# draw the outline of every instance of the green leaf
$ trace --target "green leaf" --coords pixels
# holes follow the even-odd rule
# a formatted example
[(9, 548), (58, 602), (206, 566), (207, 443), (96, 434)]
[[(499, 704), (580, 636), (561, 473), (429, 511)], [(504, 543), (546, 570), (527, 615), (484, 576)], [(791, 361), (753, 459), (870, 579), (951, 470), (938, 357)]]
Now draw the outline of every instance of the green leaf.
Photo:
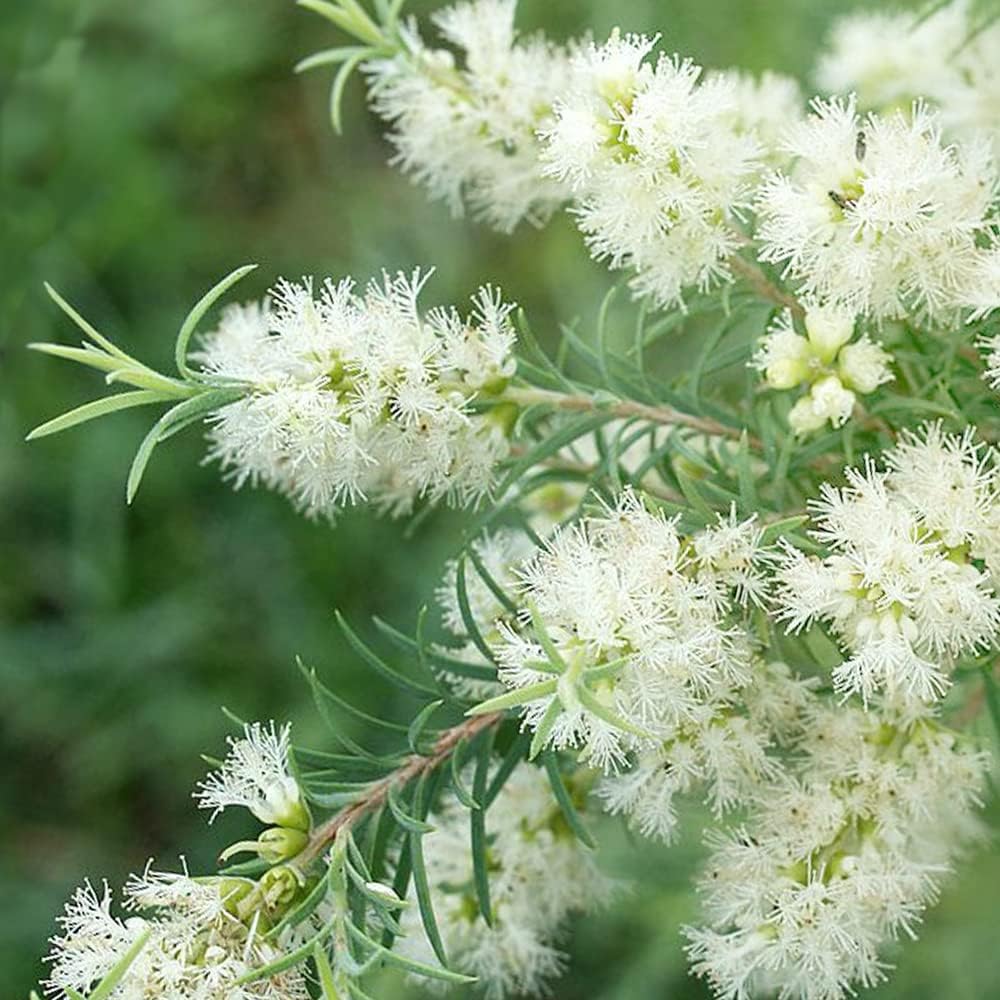
[(428, 704), (418, 713), (410, 724), (407, 731), (407, 737), (410, 748), (416, 754), (420, 754), (419, 741), (430, 718), (443, 704), (443, 700), (438, 699)]
[(407, 726), (381, 719), (359, 709), (346, 700), (336, 694), (319, 680), (314, 668), (306, 667), (300, 657), (296, 657), (297, 664), (302, 672), (312, 676), (316, 687), (325, 699), (340, 710), (364, 723), (368, 727), (382, 729), (392, 733), (407, 733)]
[(545, 697), (555, 692), (558, 684), (557, 679), (550, 679), (509, 691), (503, 694), (483, 702), (467, 711), (465, 715), (476, 716), (501, 711), (519, 706)]
[(392, 785), (387, 794), (387, 801), (392, 814), (400, 826), (410, 834), (419, 836), (433, 831), (434, 827), (423, 820), (413, 816), (406, 812), (399, 800), (399, 790), (396, 785)]
[(196, 379), (199, 375), (187, 365), (187, 353), (190, 340), (198, 325), (205, 314), (224, 293), (244, 277), (257, 268), (258, 264), (249, 264), (237, 268), (221, 280), (202, 296), (190, 311), (182, 324), (175, 343), (175, 359), (178, 372), (186, 379)]
[(476, 981), (475, 977), (454, 972), (446, 968), (435, 967), (389, 950), (348, 922), (347, 929), (351, 936), (361, 943), (373, 948), (386, 964), (429, 978), (438, 979), (446, 982), (458, 984), (468, 984)]
[(649, 732), (625, 719), (613, 710), (604, 704), (582, 683), (575, 687), (575, 692), (584, 707), (603, 721), (617, 729), (642, 738), (650, 738)]
[(451, 784), (456, 797), (462, 805), (471, 810), (477, 810), (481, 808), (479, 800), (475, 799), (473, 794), (467, 789), (461, 776), (465, 744), (463, 740), (450, 758)]
[(118, 358), (130, 364), (139, 364), (133, 358), (120, 349), (98, 331), (86, 320), (65, 300), (60, 296), (50, 284), (46, 282), (44, 286), (49, 296), (59, 307), (79, 328), (83, 333), (97, 344), (110, 355)]
[(456, 593), (461, 616), (467, 632), (477, 648), (490, 663), (496, 664), (495, 655), (483, 637), (472, 613), (469, 600), (466, 582), (465, 557), (463, 556), (458, 561), (456, 571)]
[(323, 1000), (342, 1000), (335, 987), (333, 971), (324, 947), (317, 941), (314, 945), (312, 957), (316, 968)]
[(373, 53), (376, 51), (366, 46), (340, 46), (318, 52), (299, 61), (294, 67), (294, 72), (301, 73), (322, 66), (335, 64), (347, 60), (360, 53)]
[(564, 709), (561, 703), (556, 697), (550, 704), (539, 723), (532, 737), (528, 755), (528, 760), (534, 760), (543, 750), (555, 724)]
[(541, 760), (546, 772), (556, 800), (568, 825), (578, 839), (588, 848), (595, 849), (597, 845), (592, 835), (586, 827), (574, 804), (560, 772), (557, 755), (550, 750), (541, 755)]
[[(476, 808), (470, 812), (470, 843), (477, 900), (480, 912), (488, 926), (492, 927), (494, 920), (490, 896), (490, 889), (488, 869), (488, 846), (486, 828), (486, 808)], [(484, 802), (487, 792), (487, 781), (493, 743), (493, 734), (490, 733), (480, 741), (473, 781), (473, 795), (478, 802)]]
[(122, 980), (145, 946), (151, 936), (151, 928), (147, 928), (137, 938), (91, 993), (88, 1000), (107, 1000)]
[(344, 61), (337, 73), (331, 88), (329, 105), (331, 122), (334, 132), (338, 135), (342, 135), (342, 105), (343, 93), (350, 76), (361, 62), (370, 57), (370, 50), (366, 50)]
[(139, 390), (117, 394), (88, 402), (42, 424), (31, 431), (25, 440), (33, 440), (59, 432), (88, 421), (119, 411), (139, 406), (167, 402), (171, 398), (150, 390)]
[(497, 488), (497, 496), (502, 496), (526, 471), (552, 457), (562, 449), (581, 437), (592, 432), (615, 417), (611, 413), (596, 413), (570, 420), (545, 437), (541, 443), (530, 449), (507, 467), (503, 480)]
[(486, 567), (478, 553), (474, 544), (469, 544), (466, 549), (466, 553), (473, 563), (480, 577), (502, 606), (511, 614), (516, 614), (518, 607), (503, 588), (495, 579)]
[(443, 967), (448, 968), (448, 961), (434, 911), (433, 904), (422, 844), (422, 833), (411, 832), (409, 836), (409, 850), (414, 888), (417, 895), (419, 908), (424, 928), (429, 942), (436, 956)]
[(349, 0), (339, 0), (336, 4), (323, 0), (296, 0), (299, 6), (318, 14), (357, 39), (370, 45), (381, 46), (384, 40), (378, 28), (357, 4), (351, 4)]
[[(435, 696), (438, 692), (433, 688), (406, 677), (400, 672), (391, 667), (366, 644), (360, 638), (350, 626), (341, 612), (336, 610), (335, 617), (340, 628), (351, 647), (361, 656), (364, 661), (389, 682), (407, 693), (423, 699), (428, 696)], [(394, 631), (376, 618), (375, 623), (382, 631)]]
[(172, 426), (181, 422), (195, 419), (238, 399), (243, 395), (242, 390), (229, 389), (225, 390), (209, 390), (178, 404), (161, 416), (153, 426), (140, 445), (132, 464), (126, 486), (126, 503), (131, 504), (141, 483), (144, 472), (155, 447)]
[(523, 761), (531, 743), (531, 734), (527, 732), (520, 732), (512, 742), (493, 777), (482, 803), (485, 810), (492, 804), (519, 763)]

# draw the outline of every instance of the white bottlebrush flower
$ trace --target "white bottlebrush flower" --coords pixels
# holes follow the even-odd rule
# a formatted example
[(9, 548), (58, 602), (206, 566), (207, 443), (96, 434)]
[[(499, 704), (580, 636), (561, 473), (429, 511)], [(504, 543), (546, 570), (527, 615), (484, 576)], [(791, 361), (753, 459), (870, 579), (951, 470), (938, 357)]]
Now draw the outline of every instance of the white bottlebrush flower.
[(767, 579), (765, 572), (773, 558), (772, 551), (763, 544), (763, 530), (755, 516), (740, 521), (733, 503), (728, 516), (719, 515), (716, 524), (696, 533), (691, 539), (698, 578), (711, 583), (719, 589), (722, 610), (727, 608), (731, 592), (741, 606), (746, 606), (749, 602), (762, 607), (766, 597)]
[(1000, 152), (1000, 79), (995, 56), (1000, 39), (1000, 27), (985, 23), (973, 0), (954, 0), (931, 12), (854, 12), (836, 23), (816, 74), (819, 86), (827, 93), (856, 93), (862, 109), (884, 112), (909, 108), (915, 99), (929, 99), (939, 108), (948, 138), (964, 139), (983, 134), (992, 140), (995, 152)]
[(141, 947), (111, 995), (114, 1000), (308, 1000), (309, 992), (304, 978), (295, 968), (243, 985), (239, 979), (282, 956), (277, 943), (264, 939), (262, 921), (280, 914), (295, 893), (280, 885), (280, 878), (273, 879), (268, 893), (261, 891), (262, 884), (236, 878), (195, 879), (183, 873), (160, 873), (149, 870), (130, 879), (124, 890), (126, 909), (138, 914), (123, 920), (111, 914), (111, 895), (106, 885), (100, 897), (89, 883), (77, 890), (59, 921), (62, 933), (52, 939), (51, 968), (45, 989), (52, 997), (63, 997), (67, 988), (86, 994), (135, 947)]
[[(494, 927), (488, 926), (479, 913), (468, 841), (468, 811), (452, 798), (446, 799), (432, 818), (434, 830), (423, 838), (425, 861), (444, 947), (454, 968), (476, 977), (489, 1000), (500, 1000), (506, 996), (537, 995), (563, 967), (565, 958), (558, 946), (571, 915), (600, 907), (613, 885), (598, 869), (592, 854), (567, 829), (543, 771), (523, 763), (512, 772), (486, 816), (490, 869), (490, 893)], [(401, 916), (406, 936), (396, 945), (403, 953), (429, 963), (435, 960), (422, 928), (413, 888), (409, 905)]]
[(723, 700), (748, 679), (751, 659), (749, 638), (729, 620), (740, 604), (733, 591), (754, 586), (754, 540), (737, 526), (724, 524), (702, 538), (702, 556), (678, 533), (676, 523), (646, 510), (631, 492), (625, 492), (615, 508), (556, 531), (541, 551), (521, 568), (518, 601), (522, 609), (515, 624), (501, 625), (501, 641), (495, 648), (502, 683), (525, 694), (522, 723), (541, 744), (557, 748), (578, 747), (595, 766), (611, 771), (624, 767), (629, 751), (653, 748), (674, 737), (685, 724), (707, 724), (714, 710), (705, 706)]
[(393, 58), (374, 61), (366, 65), (374, 110), (394, 126), (389, 138), (397, 150), (395, 162), (457, 213), (467, 204), (478, 217), (507, 232), (523, 219), (536, 223), (544, 222), (566, 197), (562, 185), (541, 173), (536, 131), (549, 118), (553, 96), (566, 85), (569, 53), (538, 38), (518, 39), (514, 26), (515, 0), (474, 0), (443, 9), (434, 18), (446, 40), (462, 52), (460, 63), (449, 50), (428, 48), (411, 25), (405, 30), (406, 50)]
[(889, 471), (879, 471), (870, 459), (864, 469), (846, 469), (848, 485), (840, 489), (824, 483), (821, 499), (812, 503), (815, 536), (831, 553), (823, 559), (787, 546), (779, 574), (778, 613), (795, 631), (819, 619), (828, 623), (851, 655), (833, 673), (835, 685), (843, 692), (859, 691), (867, 700), (879, 688), (929, 701), (941, 696), (947, 684), (947, 673), (957, 657), (989, 647), (1000, 632), (1000, 603), (989, 578), (970, 558), (995, 547), (994, 536), (982, 515), (995, 490), (983, 474), (982, 459), (970, 436), (951, 439), (932, 426), (921, 438), (909, 437), (885, 457)]
[(210, 772), (205, 780), (199, 783), (194, 795), (200, 807), (213, 810), (212, 819), (230, 805), (249, 809), (262, 823), (302, 830), (309, 829), (309, 816), (300, 787), (290, 771), (290, 725), (278, 729), (272, 721), (268, 726), (255, 722), (245, 726), (243, 736), (229, 739), (229, 752), (220, 767)]
[(817, 705), (803, 727), (802, 760), (795, 775), (760, 789), (748, 826), (710, 838), (712, 849), (699, 887), (707, 926), (686, 929), (694, 972), (706, 979), (716, 996), (729, 1000), (767, 994), (794, 1000), (841, 1000), (883, 980), (887, 966), (881, 954), (901, 932), (913, 938), (923, 910), (935, 900), (950, 861), (980, 833), (975, 811), (985, 776), (985, 756), (963, 747), (958, 736), (925, 715), (900, 714), (887, 710), (880, 714)]
[(472, 504), (490, 490), (496, 465), (508, 452), (504, 430), (487, 415), (469, 412), (472, 399), (501, 390), (513, 371), (514, 332), (508, 317), (512, 308), (489, 286), (475, 296), (473, 313), (465, 320), (453, 309), (435, 309), (422, 316), (416, 301), (427, 276), (416, 272), (410, 277), (400, 274), (370, 284), (362, 297), (349, 281), (325, 281), (317, 295), (311, 282), (280, 283), (264, 305), (229, 308), (197, 357), (208, 375), (246, 387), (245, 396), (213, 413), (210, 458), (218, 459), (237, 485), (259, 483), (282, 492), (307, 513), (332, 517), (340, 506), (364, 498), (393, 513), (407, 512), (419, 498)]
[(741, 239), (732, 226), (750, 202), (750, 187), (760, 164), (760, 144), (754, 129), (742, 120), (735, 79), (719, 74), (700, 82), (701, 69), (689, 61), (662, 56), (654, 65), (645, 61), (655, 42), (652, 38), (614, 33), (604, 45), (581, 48), (573, 61), (571, 85), (556, 102), (553, 122), (543, 130), (545, 171), (575, 189), (574, 213), (594, 256), (635, 272), (632, 284), (637, 294), (650, 296), (661, 306), (677, 303), (687, 287), (705, 288), (729, 277), (726, 260), (738, 247)]
[(919, 20), (915, 12), (863, 10), (851, 13), (835, 23), (816, 70), (816, 82), (826, 94), (855, 93), (862, 107), (884, 113), (908, 109), (916, 98), (927, 98), (937, 101), (942, 93), (950, 89), (957, 71), (954, 57), (968, 29), (961, 2), (944, 5), (931, 16)]
[(986, 145), (973, 139), (960, 147), (943, 142), (939, 117), (918, 104), (910, 114), (858, 116), (853, 99), (814, 100), (812, 116), (787, 137), (787, 151), (797, 159), (789, 174), (777, 173), (761, 187), (757, 202), (761, 259), (784, 265), (785, 275), (797, 283), (803, 296), (879, 320), (910, 315), (933, 321), (946, 319), (965, 303), (964, 294), (980, 253), (976, 240), (989, 234), (993, 223), (992, 204), (997, 188), (996, 171)]

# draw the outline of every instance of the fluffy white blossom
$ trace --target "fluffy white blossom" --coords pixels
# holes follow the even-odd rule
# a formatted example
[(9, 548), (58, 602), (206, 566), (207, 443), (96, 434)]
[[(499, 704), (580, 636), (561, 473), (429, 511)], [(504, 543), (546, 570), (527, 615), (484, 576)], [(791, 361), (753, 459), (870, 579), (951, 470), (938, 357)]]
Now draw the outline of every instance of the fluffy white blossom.
[(460, 61), (448, 49), (427, 47), (412, 25), (406, 30), (406, 50), (392, 58), (367, 64), (373, 105), (377, 113), (395, 126), (390, 138), (397, 151), (395, 161), (456, 213), (466, 205), (500, 230), (509, 231), (522, 219), (542, 223), (565, 198), (563, 186), (541, 172), (536, 131), (550, 117), (552, 99), (566, 84), (569, 53), (539, 38), (518, 39), (514, 26), (515, 0), (475, 0), (444, 9), (433, 18), (447, 42), (462, 52)]
[[(433, 817), (434, 831), (423, 838), (426, 866), (443, 943), (453, 967), (477, 977), (489, 1000), (515, 995), (535, 995), (544, 989), (547, 980), (560, 972), (565, 960), (557, 945), (570, 915), (598, 907), (614, 887), (599, 871), (591, 854), (566, 826), (543, 771), (523, 763), (513, 771), (486, 816), (490, 869), (490, 896), (495, 925), (489, 927), (479, 913), (471, 858), (468, 846), (468, 812), (453, 799), (447, 799)], [(396, 945), (405, 953), (424, 961), (435, 961), (422, 931), (415, 896), (411, 889), (411, 905), (402, 913), (403, 928), (411, 932)]]
[(673, 736), (654, 748), (642, 748), (630, 770), (606, 776), (598, 787), (598, 794), (608, 812), (627, 816), (631, 826), (644, 836), (670, 841), (675, 837), (678, 816), (675, 798), (696, 792), (706, 799), (717, 816), (751, 798), (760, 783), (776, 778), (781, 768), (768, 752), (797, 734), (804, 707), (811, 697), (809, 684), (794, 677), (785, 664), (759, 661), (754, 664), (752, 681), (738, 692), (707, 707), (695, 723), (678, 726)]
[(309, 829), (309, 817), (299, 785), (292, 775), (289, 758), (290, 748), (290, 725), (277, 729), (273, 722), (266, 726), (256, 722), (245, 726), (243, 736), (229, 739), (229, 752), (220, 767), (210, 772), (204, 781), (200, 782), (194, 795), (200, 807), (213, 810), (212, 819), (229, 806), (247, 807), (261, 822), (301, 830)]
[(822, 559), (787, 546), (779, 573), (778, 614), (796, 631), (818, 620), (828, 623), (850, 655), (832, 674), (838, 691), (859, 692), (867, 699), (880, 688), (930, 701), (941, 696), (947, 685), (947, 675), (956, 658), (988, 647), (996, 641), (1000, 624), (1000, 604), (989, 573), (982, 572), (975, 560), (996, 564), (996, 482), (970, 432), (960, 437), (947, 436), (935, 425), (919, 436), (909, 436), (885, 457), (884, 471), (869, 459), (863, 469), (846, 469), (847, 485), (841, 488), (824, 483), (820, 499), (812, 503), (815, 537), (831, 553)]
[(939, 108), (948, 135), (959, 139), (982, 134), (992, 138), (995, 150), (1000, 151), (1000, 73), (997, 69), (996, 54), (1000, 39), (1000, 27), (983, 24), (982, 10), (976, 15), (976, 4), (967, 0), (957, 0), (940, 6), (929, 15), (911, 11), (855, 11), (835, 24), (826, 53), (820, 59), (816, 80), (827, 93), (855, 92), (863, 108), (884, 111), (908, 108), (916, 98), (928, 98)]
[(919, 104), (909, 113), (857, 115), (854, 98), (813, 101), (813, 115), (787, 136), (787, 151), (797, 159), (790, 173), (777, 173), (761, 187), (757, 201), (760, 259), (784, 265), (784, 275), (796, 282), (802, 296), (879, 320), (910, 315), (937, 321), (948, 317), (966, 302), (968, 284), (981, 253), (976, 241), (991, 232), (997, 176), (987, 144), (972, 139), (960, 147), (943, 142), (939, 117)]
[(629, 750), (657, 747), (687, 726), (708, 725), (720, 704), (749, 679), (752, 660), (750, 639), (729, 617), (739, 605), (735, 591), (745, 599), (758, 588), (752, 564), (756, 533), (727, 521), (701, 538), (701, 550), (680, 535), (674, 522), (647, 510), (632, 492), (625, 492), (615, 508), (560, 529), (519, 572), (519, 614), (515, 624), (500, 624), (501, 640), (495, 648), (502, 683), (524, 697), (522, 723), (542, 746), (582, 748), (582, 757), (610, 772), (624, 767)]
[(283, 493), (309, 514), (332, 516), (341, 505), (364, 498), (395, 513), (408, 511), (418, 498), (473, 503), (490, 489), (495, 465), (509, 450), (503, 429), (488, 416), (469, 412), (471, 400), (499, 390), (513, 372), (514, 333), (508, 318), (511, 308), (488, 286), (474, 298), (474, 312), (465, 320), (454, 309), (435, 309), (422, 316), (416, 301), (427, 276), (415, 271), (411, 278), (401, 274), (371, 283), (360, 297), (349, 280), (324, 282), (317, 294), (311, 282), (279, 283), (265, 303), (227, 309), (217, 330), (207, 337), (199, 358), (207, 375), (246, 387), (243, 397), (212, 414), (211, 455), (230, 471), (236, 485), (260, 483)]
[(740, 237), (732, 226), (750, 204), (750, 187), (759, 165), (760, 147), (753, 124), (743, 116), (736, 80), (719, 74), (700, 81), (701, 69), (689, 61), (661, 56), (654, 64), (646, 61), (655, 39), (614, 33), (605, 44), (583, 47), (573, 59), (572, 84), (556, 102), (554, 121), (542, 131), (546, 143), (542, 154), (548, 174), (570, 185), (575, 192), (574, 213), (594, 256), (635, 272), (632, 284), (638, 295), (649, 295), (660, 304), (676, 304), (687, 286), (705, 288), (729, 276), (725, 260), (739, 247)]
[(980, 831), (975, 811), (985, 776), (986, 759), (929, 716), (887, 709), (879, 714), (816, 704), (807, 715), (797, 772), (759, 790), (756, 806), (746, 826), (710, 838), (712, 849), (700, 886), (706, 926), (686, 929), (694, 971), (707, 980), (717, 997), (732, 1000), (772, 994), (784, 1000), (838, 1000), (883, 980), (888, 966), (881, 954), (901, 933), (913, 938), (924, 908), (935, 900), (950, 862)]
[(111, 1000), (305, 1000), (309, 995), (305, 980), (295, 968), (248, 984), (239, 984), (239, 978), (281, 957), (284, 943), (264, 939), (267, 921), (289, 902), (297, 887), (274, 877), (268, 887), (245, 879), (193, 878), (186, 873), (160, 873), (148, 869), (140, 876), (133, 876), (124, 889), (126, 909), (136, 914), (123, 920), (111, 912), (112, 897), (106, 883), (100, 895), (89, 882), (76, 890), (59, 921), (62, 932), (51, 941), (51, 971), (45, 987), (50, 996), (62, 998), (67, 987), (86, 994), (134, 948), (140, 949), (110, 996)]

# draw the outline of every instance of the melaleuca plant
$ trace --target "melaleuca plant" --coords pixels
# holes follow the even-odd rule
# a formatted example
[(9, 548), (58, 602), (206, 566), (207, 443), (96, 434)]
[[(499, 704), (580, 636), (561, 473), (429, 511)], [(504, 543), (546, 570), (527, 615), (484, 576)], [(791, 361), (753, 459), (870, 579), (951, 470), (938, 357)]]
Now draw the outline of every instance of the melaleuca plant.
[[(595, 850), (600, 829), (617, 820), (669, 850), (683, 809), (703, 801), (713, 818), (698, 886), (701, 914), (678, 945), (720, 999), (838, 1000), (885, 979), (895, 940), (915, 930), (966, 849), (987, 832), (978, 815), (993, 764), (983, 714), (1000, 729), (996, 668), (1000, 623), (1000, 335), (993, 315), (1000, 304), (1000, 79), (993, 66), (1000, 28), (979, 3), (935, 4), (921, 15), (853, 15), (836, 28), (815, 76), (824, 93), (808, 103), (791, 79), (704, 69), (637, 34), (559, 43), (516, 33), (513, 0), (464, 1), (417, 25), (394, 0), (299, 0), (350, 40), (305, 60), (300, 68), (337, 66), (330, 103), (335, 127), (346, 82), (359, 70), (403, 169), (435, 197), (507, 233), (569, 210), (593, 256), (624, 272), (635, 300), (628, 332), (609, 299), (588, 334), (570, 325), (541, 337), (496, 286), (483, 285), (466, 309), (421, 307), (426, 272), (384, 275), (359, 288), (349, 278), (277, 282), (261, 300), (211, 310), (252, 267), (235, 270), (194, 305), (176, 337), (176, 373), (159, 373), (128, 354), (49, 290), (86, 339), (81, 346), (33, 345), (105, 373), (109, 394), (38, 427), (36, 438), (133, 406), (159, 408), (126, 478), (131, 503), (156, 446), (193, 424), (207, 429), (207, 455), (234, 484), (276, 489), (306, 515), (335, 521), (340, 508), (361, 503), (400, 517), (442, 502), (468, 511), (468, 538), (413, 628), (375, 620), (383, 645), (373, 649), (341, 618), (347, 640), (378, 682), (399, 687), (414, 703), (408, 720), (362, 715), (337, 693), (337, 681), (300, 664), (331, 737), (321, 749), (295, 744), (288, 725), (243, 723), (194, 795), (203, 809), (248, 809), (254, 832), (222, 850), (216, 872), (143, 870), (124, 885), (120, 910), (109, 887), (84, 884), (69, 901), (52, 944), (46, 994), (73, 1000), (367, 998), (369, 971), (382, 966), (495, 998), (544, 990), (565, 964), (559, 943), (575, 915), (629, 889), (602, 873)], [(380, 732), (379, 752), (343, 734), (345, 712)], [(695, 330), (700, 342), (683, 368), (672, 345)]]

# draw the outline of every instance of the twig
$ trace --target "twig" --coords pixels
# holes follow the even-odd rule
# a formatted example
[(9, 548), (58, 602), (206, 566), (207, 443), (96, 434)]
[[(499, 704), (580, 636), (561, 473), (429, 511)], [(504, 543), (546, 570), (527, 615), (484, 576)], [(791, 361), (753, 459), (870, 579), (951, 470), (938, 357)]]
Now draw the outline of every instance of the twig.
[[(741, 429), (723, 424), (713, 419), (690, 414), (668, 405), (654, 406), (631, 400), (621, 400), (611, 403), (599, 402), (586, 394), (572, 394), (532, 387), (524, 388), (508, 388), (503, 395), (504, 399), (522, 406), (542, 404), (557, 409), (579, 412), (606, 412), (621, 418), (640, 418), (656, 424), (672, 426), (683, 426), (707, 435), (739, 440), (743, 433)], [(759, 442), (751, 438), (752, 446), (759, 447)]]
[(760, 267), (738, 254), (733, 254), (727, 261), (734, 272), (743, 278), (764, 298), (789, 309), (797, 316), (802, 316), (806, 313), (801, 303), (792, 295), (781, 289), (770, 280)]
[(361, 797), (314, 829), (306, 846), (295, 859), (296, 866), (306, 867), (317, 859), (335, 838), (339, 830), (352, 827), (363, 818), (382, 807), (386, 802), (391, 789), (406, 786), (437, 767), (449, 758), (461, 741), (474, 739), (479, 733), (499, 723), (505, 713), (499, 712), (470, 718), (443, 732), (428, 755), (411, 754), (400, 768), (372, 785)]

